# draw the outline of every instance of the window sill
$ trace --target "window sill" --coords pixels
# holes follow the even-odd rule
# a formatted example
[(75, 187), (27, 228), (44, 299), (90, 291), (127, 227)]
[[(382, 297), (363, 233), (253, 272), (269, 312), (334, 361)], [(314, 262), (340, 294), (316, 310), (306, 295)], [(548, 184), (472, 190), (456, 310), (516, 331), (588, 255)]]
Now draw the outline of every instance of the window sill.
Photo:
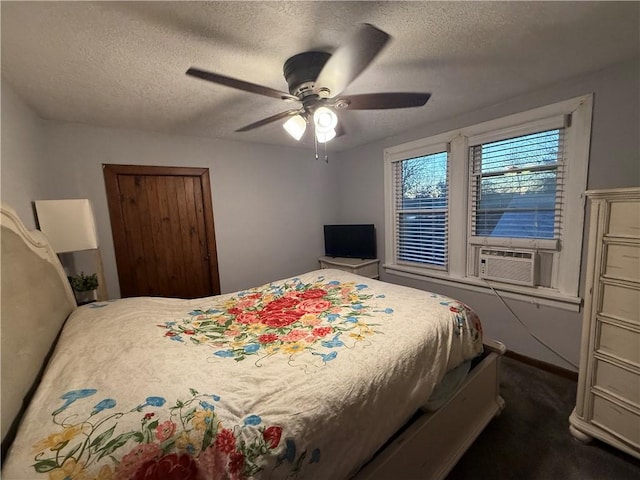
[(562, 294), (556, 290), (543, 287), (531, 287), (507, 284), (493, 281), (489, 282), (475, 277), (453, 277), (446, 273), (427, 270), (420, 268), (394, 264), (384, 264), (383, 267), (388, 274), (421, 280), (483, 293), (494, 295), (491, 287), (499, 292), (500, 296), (525, 302), (535, 305), (542, 305), (576, 312), (580, 311), (582, 298)]

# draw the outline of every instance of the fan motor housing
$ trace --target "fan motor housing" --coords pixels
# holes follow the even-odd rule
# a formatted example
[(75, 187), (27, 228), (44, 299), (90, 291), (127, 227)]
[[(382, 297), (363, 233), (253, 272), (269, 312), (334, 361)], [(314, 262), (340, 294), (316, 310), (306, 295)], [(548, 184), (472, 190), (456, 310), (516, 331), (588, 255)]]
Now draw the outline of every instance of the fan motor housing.
[(301, 97), (314, 93), (315, 86), (315, 82), (319, 74), (331, 55), (330, 53), (315, 51), (301, 53), (291, 57), (283, 64), (284, 75), (289, 87), (289, 92), (293, 95)]

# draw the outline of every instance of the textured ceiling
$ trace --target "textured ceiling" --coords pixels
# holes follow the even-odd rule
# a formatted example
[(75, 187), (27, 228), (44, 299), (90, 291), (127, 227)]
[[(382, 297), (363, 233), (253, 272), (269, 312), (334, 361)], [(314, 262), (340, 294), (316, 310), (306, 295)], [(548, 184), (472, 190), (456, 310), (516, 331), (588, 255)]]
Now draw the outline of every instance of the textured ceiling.
[(639, 2), (162, 2), (1, 2), (2, 76), (42, 118), (87, 124), (291, 146), (298, 146), (276, 122), (249, 132), (237, 133), (233, 130), (290, 108), (283, 101), (209, 83), (185, 75), (186, 69), (192, 66), (284, 91), (288, 89), (281, 70), (285, 60), (296, 53), (318, 49), (332, 52), (358, 23), (370, 23), (392, 35), (392, 40), (370, 66), (342, 93), (346, 94), (399, 91), (429, 92), (433, 95), (425, 107), (411, 109), (339, 112), (346, 134), (330, 143), (330, 149), (343, 150), (393, 135), (414, 127), (467, 112), (639, 55)]

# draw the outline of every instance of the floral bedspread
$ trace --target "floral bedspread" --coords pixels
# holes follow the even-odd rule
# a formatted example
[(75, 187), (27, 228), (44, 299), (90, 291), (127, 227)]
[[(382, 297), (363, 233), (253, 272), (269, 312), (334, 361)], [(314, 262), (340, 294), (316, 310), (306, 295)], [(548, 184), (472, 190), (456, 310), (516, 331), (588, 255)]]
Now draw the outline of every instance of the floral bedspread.
[(193, 300), (142, 297), (92, 304), (77, 309), (69, 318), (52, 359), (4, 465), (3, 479), (145, 479), (348, 479), (424, 402), (447, 371), (482, 352), (481, 323), (466, 305), (443, 296), (368, 279), (337, 270), (320, 270), (249, 290)]

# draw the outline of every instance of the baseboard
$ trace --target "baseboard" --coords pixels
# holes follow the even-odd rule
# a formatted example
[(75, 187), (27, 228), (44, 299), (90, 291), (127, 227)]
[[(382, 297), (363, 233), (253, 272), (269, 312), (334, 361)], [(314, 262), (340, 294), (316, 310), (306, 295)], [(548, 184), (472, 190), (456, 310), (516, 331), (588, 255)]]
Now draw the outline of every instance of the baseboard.
[(578, 377), (578, 373), (558, 366), (514, 352), (508, 349), (504, 356), (546, 371), (550, 372), (571, 380), (577, 381)]

